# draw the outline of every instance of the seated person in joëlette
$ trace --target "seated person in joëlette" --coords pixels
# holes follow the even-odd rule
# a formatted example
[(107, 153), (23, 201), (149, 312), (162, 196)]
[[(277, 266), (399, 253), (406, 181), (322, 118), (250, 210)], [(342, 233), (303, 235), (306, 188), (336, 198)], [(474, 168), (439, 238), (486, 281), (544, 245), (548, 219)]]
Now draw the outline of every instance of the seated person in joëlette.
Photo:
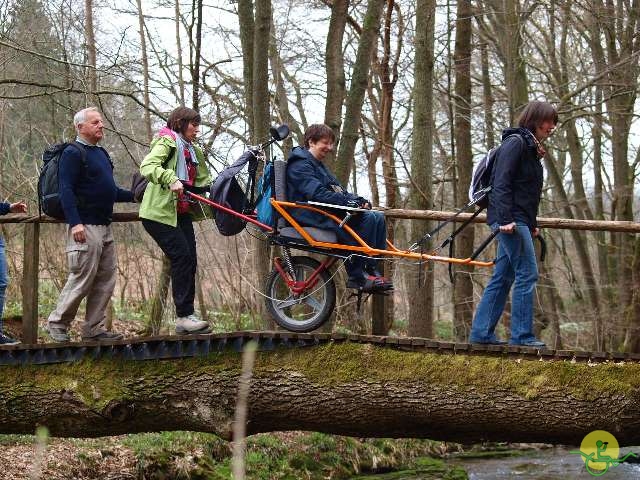
[[(323, 162), (334, 146), (335, 136), (331, 128), (323, 124), (315, 124), (308, 127), (304, 135), (304, 146), (295, 147), (288, 158), (287, 171), (287, 197), (290, 202), (312, 201), (343, 206), (371, 209), (370, 201), (355, 194), (347, 192), (328, 169)], [(393, 284), (379, 273), (376, 258), (352, 255), (345, 264), (348, 275), (347, 287), (370, 293), (378, 293), (393, 289)], [(359, 212), (346, 223), (370, 246), (377, 249), (386, 249), (386, 227), (384, 215), (376, 211)], [(288, 211), (300, 225), (335, 231), (340, 243), (351, 245), (357, 244), (348, 232), (327, 216), (305, 209), (293, 208)]]

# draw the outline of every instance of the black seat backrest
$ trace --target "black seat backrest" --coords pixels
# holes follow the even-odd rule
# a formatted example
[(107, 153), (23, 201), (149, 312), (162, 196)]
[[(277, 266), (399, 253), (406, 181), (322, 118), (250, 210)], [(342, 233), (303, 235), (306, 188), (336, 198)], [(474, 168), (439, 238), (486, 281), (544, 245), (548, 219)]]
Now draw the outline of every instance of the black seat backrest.
[[(286, 174), (287, 162), (279, 159), (274, 159), (274, 195), (276, 200), (281, 201), (287, 201), (286, 192)], [(313, 227), (304, 226), (303, 229), (307, 231), (312, 237), (319, 241), (331, 243), (336, 243), (337, 239), (336, 234), (330, 230), (323, 230)], [(285, 219), (278, 215), (277, 226), (282, 235), (299, 239), (303, 238)]]
[(286, 174), (287, 162), (281, 159), (274, 159), (274, 189), (275, 199), (279, 201), (286, 201)]
[[(287, 162), (282, 159), (276, 158), (273, 165), (274, 171), (274, 195), (276, 200), (281, 201), (287, 201), (286, 192), (286, 174)], [(288, 225), (284, 218), (278, 216), (278, 228), (282, 228)]]

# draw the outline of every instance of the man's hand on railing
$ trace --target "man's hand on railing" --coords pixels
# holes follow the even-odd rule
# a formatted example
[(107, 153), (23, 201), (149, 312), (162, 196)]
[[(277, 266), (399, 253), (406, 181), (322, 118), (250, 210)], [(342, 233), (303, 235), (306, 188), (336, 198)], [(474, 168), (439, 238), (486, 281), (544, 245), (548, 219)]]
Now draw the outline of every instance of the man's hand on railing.
[(9, 211), (12, 213), (26, 213), (27, 211), (27, 206), (25, 202), (21, 201), (22, 202), (11, 203), (10, 206)]

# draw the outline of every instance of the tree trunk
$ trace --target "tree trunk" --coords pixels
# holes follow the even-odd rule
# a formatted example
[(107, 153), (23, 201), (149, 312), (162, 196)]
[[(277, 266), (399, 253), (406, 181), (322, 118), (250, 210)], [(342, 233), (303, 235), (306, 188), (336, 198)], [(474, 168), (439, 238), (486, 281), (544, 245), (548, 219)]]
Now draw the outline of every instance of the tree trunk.
[(85, 0), (85, 22), (84, 27), (87, 59), (87, 63), (89, 66), (87, 73), (90, 92), (90, 96), (94, 94), (97, 90), (97, 61), (96, 46), (93, 19), (93, 0)]
[(484, 41), (480, 46), (481, 56), (482, 82), (484, 117), (484, 129), (485, 147), (488, 149), (495, 147), (494, 117), (493, 110), (494, 101), (489, 66), (489, 62), (487, 45)]
[(208, 322), (209, 318), (207, 305), (208, 303), (202, 285), (202, 276), (201, 271), (199, 268), (196, 273), (196, 293), (200, 315), (200, 319)]
[[(433, 138), (435, 134), (433, 114), (434, 42), (435, 8), (435, 0), (418, 0), (416, 7), (415, 83), (413, 89), (414, 108), (413, 117), (413, 137), (411, 163), (411, 186), (409, 196), (410, 209), (430, 209), (433, 205), (432, 191), (433, 165)], [(429, 263), (407, 268), (408, 280), (409, 315), (408, 334), (414, 336), (423, 336), (429, 338), (433, 337), (433, 321), (434, 287), (433, 264)], [(411, 234), (413, 239), (420, 239), (430, 228), (430, 222), (414, 220), (411, 224)]]
[(162, 319), (169, 288), (170, 280), (170, 260), (163, 254), (161, 271), (157, 283), (152, 300), (149, 316), (149, 323), (146, 328), (146, 333), (153, 335), (158, 335), (162, 325)]
[[(332, 129), (336, 137), (336, 149), (339, 145), (338, 141), (340, 137), (342, 122), (342, 108), (346, 93), (346, 82), (344, 68), (343, 41), (349, 4), (349, 0), (334, 0), (331, 7), (331, 16), (327, 36), (325, 55), (327, 84), (324, 123)], [(332, 152), (325, 161), (330, 170), (335, 171), (334, 156)]]
[[(600, 42), (600, 30), (598, 24), (597, 15), (591, 15), (587, 17), (588, 38), (592, 53), (595, 69), (596, 78), (604, 78), (595, 87), (595, 104), (594, 125), (592, 129), (593, 147), (594, 196), (595, 216), (596, 220), (605, 220), (604, 194), (605, 190), (602, 175), (604, 170), (603, 157), (603, 95), (607, 87), (604, 73), (607, 69), (607, 62), (603, 48)], [(614, 274), (611, 268), (610, 250), (612, 249), (612, 235), (608, 235), (610, 239), (607, 243), (605, 232), (596, 232), (596, 236), (598, 244), (598, 264), (600, 279), (604, 294), (610, 305), (614, 304)]]
[[(593, 161), (594, 181), (594, 191), (595, 219), (600, 221), (605, 220), (604, 211), (604, 184), (602, 176), (603, 167), (602, 150), (603, 143), (602, 140), (603, 131), (602, 122), (602, 89), (598, 86), (596, 89), (596, 113), (594, 117), (594, 126), (592, 129), (592, 133), (594, 157)], [(607, 242), (607, 236), (605, 232), (594, 232), (597, 243), (598, 263), (598, 268), (600, 283), (605, 299), (611, 305), (613, 301), (613, 291), (612, 287), (613, 281), (609, 265), (609, 251), (611, 242)]]
[[(607, 74), (606, 93), (606, 102), (611, 128), (611, 156), (613, 161), (614, 181), (612, 219), (633, 221), (634, 177), (631, 173), (628, 156), (629, 134), (637, 96), (637, 81), (640, 70), (639, 58), (640, 44), (637, 39), (639, 19), (637, 2), (599, 2), (593, 2), (591, 12), (594, 17), (592, 33), (592, 45), (604, 36), (605, 51), (596, 53), (606, 53)], [(624, 347), (634, 351), (640, 349), (637, 332), (640, 327), (640, 318), (636, 314), (640, 309), (633, 304), (637, 300), (629, 286), (633, 281), (634, 240), (632, 236), (623, 234), (614, 237), (618, 253), (618, 297), (617, 302), (621, 316), (625, 322)], [(616, 22), (611, 22), (610, 18), (617, 18)]]
[[(455, 159), (456, 182), (458, 186), (455, 190), (455, 204), (461, 206), (468, 202), (466, 186), (470, 185), (473, 167), (471, 141), (471, 32), (471, 22), (472, 8), (470, 0), (459, 0), (457, 6), (456, 32), (454, 57), (455, 67), (455, 115), (454, 119), (456, 152)], [(455, 272), (455, 283), (453, 288), (454, 328), (454, 333), (456, 340), (461, 341), (468, 337), (470, 330), (473, 313), (473, 285), (471, 275), (474, 267), (467, 265), (453, 267)], [(462, 258), (469, 258), (473, 252), (474, 236), (474, 226), (471, 224), (458, 235), (455, 242), (455, 256)]]
[(339, 146), (334, 172), (337, 178), (343, 185), (347, 184), (354, 161), (355, 147), (358, 139), (362, 108), (366, 91), (371, 63), (371, 55), (376, 45), (380, 26), (381, 15), (385, 0), (368, 0), (368, 4), (355, 62), (351, 78), (351, 84), (348, 95), (343, 130)]
[(143, 94), (145, 111), (144, 112), (144, 121), (146, 136), (146, 141), (150, 142), (152, 138), (152, 130), (150, 113), (149, 82), (149, 74), (145, 28), (142, 4), (141, 0), (136, 0), (138, 17), (140, 42), (141, 46), (143, 82)]
[[(584, 237), (578, 231), (572, 230), (571, 235), (586, 284), (589, 297), (593, 328), (593, 348), (596, 350), (604, 350), (604, 340), (603, 321), (600, 311), (599, 291), (596, 278), (590, 260), (589, 254)], [(554, 191), (562, 206), (563, 212), (566, 218), (571, 218), (573, 213), (570, 207), (570, 203), (563, 186), (560, 174), (553, 159), (548, 154), (545, 157), (545, 164), (549, 173), (550, 178), (555, 187)]]
[(526, 69), (526, 62), (524, 57), (521, 53), (521, 48), (524, 40), (523, 35), (524, 28), (522, 24), (522, 14), (518, 0), (507, 0), (501, 3), (504, 7), (504, 23), (503, 50), (505, 53), (505, 79), (511, 123), (514, 124), (518, 113), (521, 108), (525, 106), (528, 101), (528, 83)]
[[(394, 154), (394, 140), (393, 109), (394, 91), (398, 77), (398, 61), (402, 47), (401, 34), (398, 35), (395, 51), (392, 52), (392, 45), (391, 32), (394, 24), (393, 19), (393, 13), (395, 9), (397, 14), (396, 23), (401, 33), (403, 28), (403, 18), (394, 0), (386, 0), (386, 6), (382, 39), (383, 56), (379, 63), (380, 99), (380, 104), (377, 123), (380, 129), (378, 133), (376, 143), (380, 143), (380, 147), (373, 150), (382, 152), (382, 169), (385, 189), (386, 203), (389, 208), (398, 208), (400, 199), (400, 192), (396, 170)], [(377, 296), (373, 303), (372, 333), (378, 335), (386, 335), (392, 326), (394, 318), (394, 296)], [(386, 262), (384, 266), (384, 275), (393, 279), (395, 270), (393, 262)], [(394, 230), (391, 224), (387, 227), (387, 239), (394, 244)], [(375, 175), (375, 163), (373, 163), (373, 172), (369, 171), (369, 176)]]
[(179, 0), (175, 0), (175, 26), (176, 42), (177, 54), (178, 82), (179, 102), (180, 106), (185, 106), (185, 88), (183, 74), (182, 69), (183, 71), (182, 50), (180, 28), (181, 20), (180, 5)]
[[(269, 137), (270, 118), (269, 67), (268, 45), (270, 36), (271, 16), (271, 0), (255, 0), (255, 15), (253, 48), (253, 121), (254, 133), (253, 140), (254, 144), (262, 142)], [(262, 285), (269, 271), (270, 251), (268, 243), (258, 238), (252, 238), (254, 253), (253, 257), (254, 271), (254, 284), (258, 291), (262, 291)], [(262, 298), (256, 295), (254, 302), (255, 313), (261, 318), (268, 319)], [(263, 327), (268, 328), (272, 327), (273, 323), (266, 323)]]
[(528, 84), (525, 59), (521, 52), (523, 40), (525, 14), (521, 11), (520, 0), (485, 0), (486, 5), (480, 7), (488, 23), (481, 17), (477, 17), (485, 41), (489, 41), (495, 44), (504, 71), (505, 87), (508, 103), (510, 124), (513, 124), (518, 112), (528, 101)]
[(192, 108), (197, 111), (199, 110), (200, 94), (200, 64), (202, 55), (201, 48), (202, 44), (203, 0), (193, 0), (193, 15), (197, 15), (196, 22), (195, 43), (192, 35), (191, 39), (194, 50), (193, 56), (194, 60), (192, 66)]
[[(271, 22), (271, 29), (274, 33), (269, 38), (269, 62), (271, 66), (272, 75), (275, 85), (275, 105), (277, 108), (279, 121), (288, 125), (293, 129), (297, 122), (291, 114), (289, 107), (289, 102), (283, 76), (284, 67), (277, 44), (275, 35), (275, 27), (272, 19)], [(292, 134), (282, 142), (282, 147), (284, 159), (286, 160), (290, 151), (293, 147), (293, 141)]]
[(238, 17), (243, 59), (243, 76), (245, 109), (245, 119), (248, 125), (249, 135), (253, 138), (254, 129), (253, 106), (253, 55), (254, 31), (255, 27), (254, 23), (253, 0), (238, 0)]
[[(640, 444), (640, 391), (638, 384), (640, 365), (634, 363), (589, 365), (562, 361), (524, 360), (520, 358), (458, 355), (411, 352), (354, 343), (333, 343), (320, 346), (258, 353), (255, 362), (248, 401), (247, 434), (283, 430), (305, 430), (364, 437), (412, 437), (468, 443), (486, 441), (539, 442), (578, 445), (586, 434), (599, 428), (613, 433), (621, 446)], [(0, 376), (0, 432), (5, 433), (32, 433), (38, 425), (46, 425), (53, 436), (92, 437), (149, 431), (187, 430), (211, 432), (230, 439), (241, 367), (241, 354), (228, 351), (206, 357), (157, 361), (100, 360), (70, 364), (4, 367)]]

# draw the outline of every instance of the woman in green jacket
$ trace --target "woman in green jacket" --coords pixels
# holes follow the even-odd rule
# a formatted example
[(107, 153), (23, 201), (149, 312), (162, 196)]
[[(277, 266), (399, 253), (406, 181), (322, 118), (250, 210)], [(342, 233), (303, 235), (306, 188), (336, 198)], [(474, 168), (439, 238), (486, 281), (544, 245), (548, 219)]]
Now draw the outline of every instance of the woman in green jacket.
[(188, 202), (183, 193), (184, 184), (199, 187), (208, 186), (211, 181), (202, 150), (193, 143), (198, 133), (201, 117), (197, 111), (184, 107), (177, 107), (169, 116), (166, 127), (162, 128), (154, 138), (151, 144), (151, 150), (140, 165), (140, 173), (149, 181), (142, 200), (139, 214), (143, 226), (170, 260), (172, 292), (176, 311), (176, 333), (205, 333), (209, 331), (208, 323), (197, 318), (194, 314), (195, 280), (197, 264), (196, 242), (192, 221), (205, 217), (200, 205)]

